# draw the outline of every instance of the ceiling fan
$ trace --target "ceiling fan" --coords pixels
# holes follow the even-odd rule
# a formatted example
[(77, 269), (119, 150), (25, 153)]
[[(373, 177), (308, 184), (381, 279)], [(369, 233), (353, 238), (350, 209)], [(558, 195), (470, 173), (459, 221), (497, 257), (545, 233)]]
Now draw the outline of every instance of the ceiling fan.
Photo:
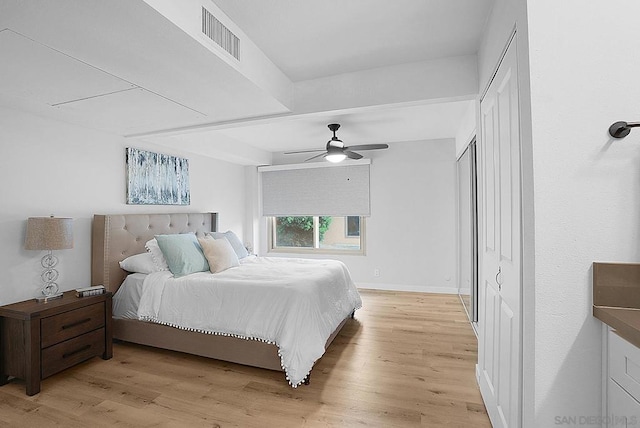
[(388, 144), (370, 144), (351, 146), (347, 147), (336, 135), (336, 131), (340, 128), (340, 124), (329, 124), (328, 127), (333, 133), (333, 137), (327, 143), (325, 149), (309, 150), (286, 152), (284, 154), (312, 153), (312, 152), (325, 151), (321, 153), (305, 160), (307, 162), (320, 157), (323, 157), (330, 162), (337, 163), (342, 161), (347, 158), (354, 159), (361, 159), (363, 156), (353, 151), (354, 150), (367, 150), (388, 149)]

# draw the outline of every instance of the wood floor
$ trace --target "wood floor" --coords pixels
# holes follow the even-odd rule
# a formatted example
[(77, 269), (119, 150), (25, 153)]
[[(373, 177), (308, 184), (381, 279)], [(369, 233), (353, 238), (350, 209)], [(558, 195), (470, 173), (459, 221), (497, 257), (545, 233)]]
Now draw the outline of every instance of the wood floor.
[(114, 358), (107, 361), (96, 358), (43, 381), (41, 393), (32, 397), (25, 396), (24, 382), (16, 380), (0, 388), (0, 426), (17, 427), (275, 427), (361, 427), (491, 427), (475, 380), (476, 340), (457, 296), (361, 290), (364, 305), (346, 325), (323, 358), (314, 366), (310, 385), (294, 389), (288, 386), (282, 373), (252, 368), (178, 353), (122, 343), (114, 345)]

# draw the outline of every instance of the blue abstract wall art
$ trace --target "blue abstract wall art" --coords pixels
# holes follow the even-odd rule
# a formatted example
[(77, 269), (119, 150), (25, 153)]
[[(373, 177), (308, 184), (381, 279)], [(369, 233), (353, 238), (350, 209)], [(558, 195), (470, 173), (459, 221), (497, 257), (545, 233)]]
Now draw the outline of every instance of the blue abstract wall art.
[(189, 165), (188, 159), (131, 148), (126, 148), (127, 182), (127, 204), (144, 205), (190, 205)]

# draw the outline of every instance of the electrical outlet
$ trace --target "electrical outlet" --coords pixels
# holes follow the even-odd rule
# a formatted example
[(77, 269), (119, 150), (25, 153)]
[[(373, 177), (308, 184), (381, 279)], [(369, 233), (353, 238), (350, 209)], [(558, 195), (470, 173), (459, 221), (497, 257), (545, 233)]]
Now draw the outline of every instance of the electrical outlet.
[(374, 277), (380, 277), (380, 270), (379, 268), (375, 268), (373, 273)]

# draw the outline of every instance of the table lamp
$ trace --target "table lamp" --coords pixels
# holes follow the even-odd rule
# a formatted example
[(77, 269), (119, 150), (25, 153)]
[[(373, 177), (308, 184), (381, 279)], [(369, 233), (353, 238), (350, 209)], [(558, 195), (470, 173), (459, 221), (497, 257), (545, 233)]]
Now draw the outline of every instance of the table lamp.
[(43, 283), (42, 292), (42, 296), (36, 298), (36, 300), (45, 302), (62, 296), (56, 281), (60, 273), (55, 269), (59, 259), (52, 254), (52, 250), (70, 249), (73, 248), (73, 219), (69, 218), (57, 218), (52, 216), (50, 217), (34, 217), (28, 218), (25, 243), (25, 249), (30, 250), (47, 250), (41, 261), (41, 265), (45, 269), (41, 275)]

